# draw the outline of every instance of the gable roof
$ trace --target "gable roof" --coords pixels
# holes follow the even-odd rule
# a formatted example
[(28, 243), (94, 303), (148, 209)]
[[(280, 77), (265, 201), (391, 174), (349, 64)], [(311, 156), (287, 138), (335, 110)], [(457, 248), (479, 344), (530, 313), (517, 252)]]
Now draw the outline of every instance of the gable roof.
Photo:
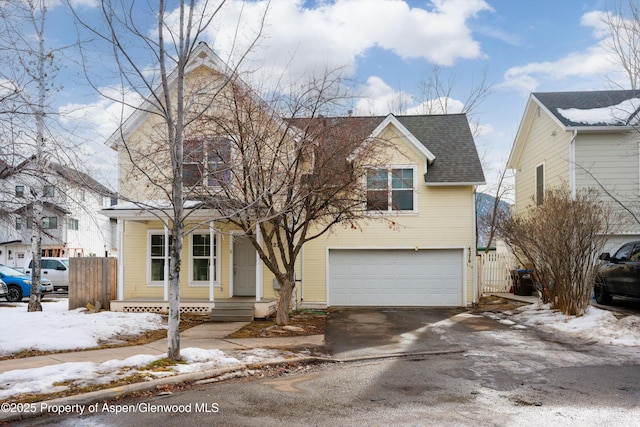
[(638, 123), (640, 108), (640, 90), (609, 90), (605, 91), (542, 92), (531, 93), (518, 129), (506, 167), (513, 169), (518, 167), (527, 137), (535, 118), (538, 108), (546, 113), (563, 131), (584, 132), (626, 132), (633, 129), (632, 125)]
[[(132, 135), (150, 114), (156, 108), (150, 94), (134, 110), (107, 139), (105, 144), (115, 150), (123, 137), (125, 139)], [(184, 70), (186, 74), (199, 67), (203, 66), (215, 71), (226, 77), (234, 76), (234, 70), (230, 69), (214, 51), (208, 46), (206, 42), (201, 41), (196, 46), (189, 58)], [(167, 75), (168, 85), (170, 89), (174, 88), (178, 77), (176, 67)], [(158, 98), (162, 98), (162, 86), (158, 85), (154, 90), (154, 92)]]
[(321, 117), (310, 119), (301, 118), (295, 119), (289, 119), (294, 126), (304, 126), (306, 121), (313, 120), (324, 120), (330, 122), (338, 130), (342, 128), (351, 132), (355, 132), (360, 140), (364, 141), (368, 138), (377, 136), (388, 125), (395, 125), (424, 157), (428, 164), (428, 171), (425, 176), (425, 184), (430, 185), (477, 185), (484, 184), (485, 180), (482, 168), (474, 141), (465, 114), (431, 115), (397, 115), (390, 114), (386, 116)]
[(435, 156), (435, 160), (429, 166), (425, 179), (426, 183), (431, 185), (464, 184), (484, 184), (485, 180), (482, 167), (468, 122), (466, 114), (449, 114), (445, 115), (430, 115), (396, 116), (399, 121)]
[(531, 97), (549, 112), (560, 124), (568, 130), (574, 128), (587, 128), (617, 126), (628, 126), (633, 123), (637, 122), (640, 108), (640, 90), (609, 90), (604, 91), (554, 92), (542, 92), (532, 93)]

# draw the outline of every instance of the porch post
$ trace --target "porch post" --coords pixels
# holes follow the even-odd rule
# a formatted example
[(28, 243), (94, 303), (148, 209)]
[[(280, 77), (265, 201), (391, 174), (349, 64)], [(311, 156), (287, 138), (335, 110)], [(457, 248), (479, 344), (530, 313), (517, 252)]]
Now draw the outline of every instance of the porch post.
[(124, 220), (119, 218), (117, 221), (117, 241), (118, 253), (117, 257), (118, 261), (117, 278), (117, 300), (122, 301), (124, 298), (124, 231), (125, 225)]
[[(256, 302), (260, 302), (262, 297), (263, 273), (263, 268), (262, 261), (259, 255), (257, 250), (256, 252), (256, 285), (255, 283), (256, 289)], [(263, 237), (261, 233), (259, 225), (256, 225), (256, 235), (258, 244), (262, 247), (263, 241)]]
[(214, 300), (214, 273), (215, 269), (214, 260), (214, 251), (216, 251), (218, 241), (214, 246), (215, 233), (214, 226), (214, 222), (212, 219), (209, 224), (209, 229), (210, 245), (209, 249), (210, 253), (209, 258), (209, 299), (212, 303)]
[(164, 244), (164, 279), (163, 283), (164, 291), (164, 301), (169, 301), (169, 230), (166, 224), (162, 227), (164, 227), (164, 237), (165, 235)]

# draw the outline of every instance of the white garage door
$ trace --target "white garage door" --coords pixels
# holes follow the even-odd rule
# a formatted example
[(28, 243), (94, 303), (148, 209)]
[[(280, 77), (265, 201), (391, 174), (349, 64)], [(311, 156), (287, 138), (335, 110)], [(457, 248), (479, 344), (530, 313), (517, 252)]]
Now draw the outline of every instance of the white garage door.
[(463, 250), (329, 250), (329, 297), (331, 306), (462, 306), (463, 276)]

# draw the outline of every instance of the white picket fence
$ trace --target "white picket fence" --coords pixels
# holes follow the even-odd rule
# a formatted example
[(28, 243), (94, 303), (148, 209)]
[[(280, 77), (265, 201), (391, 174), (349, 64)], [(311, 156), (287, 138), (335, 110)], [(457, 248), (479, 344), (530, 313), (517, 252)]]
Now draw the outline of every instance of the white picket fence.
[(482, 253), (478, 263), (479, 267), (478, 272), (479, 276), (480, 288), (482, 294), (503, 292), (508, 292), (512, 284), (512, 280), (509, 272), (514, 268), (515, 262), (513, 255), (509, 253), (499, 253), (492, 251), (493, 252)]

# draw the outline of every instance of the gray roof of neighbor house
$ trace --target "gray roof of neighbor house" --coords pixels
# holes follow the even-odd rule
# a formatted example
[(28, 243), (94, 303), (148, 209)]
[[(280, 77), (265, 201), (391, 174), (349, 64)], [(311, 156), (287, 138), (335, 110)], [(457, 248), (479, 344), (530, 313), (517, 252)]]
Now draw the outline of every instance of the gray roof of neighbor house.
[[(425, 180), (426, 184), (437, 185), (476, 184), (485, 183), (482, 167), (468, 122), (466, 114), (448, 114), (446, 115), (393, 115), (401, 124), (435, 156), (435, 160), (429, 164)], [(387, 116), (350, 116), (328, 118), (322, 117), (311, 119), (288, 119), (296, 126), (300, 127), (310, 120), (324, 120), (333, 122), (334, 126), (336, 121), (344, 123), (346, 129), (350, 132), (357, 132), (363, 141), (385, 120)]]
[(613, 126), (626, 126), (637, 121), (640, 107), (640, 90), (608, 90), (604, 91), (549, 92), (535, 92), (530, 95), (537, 99), (564, 127), (590, 127)]

